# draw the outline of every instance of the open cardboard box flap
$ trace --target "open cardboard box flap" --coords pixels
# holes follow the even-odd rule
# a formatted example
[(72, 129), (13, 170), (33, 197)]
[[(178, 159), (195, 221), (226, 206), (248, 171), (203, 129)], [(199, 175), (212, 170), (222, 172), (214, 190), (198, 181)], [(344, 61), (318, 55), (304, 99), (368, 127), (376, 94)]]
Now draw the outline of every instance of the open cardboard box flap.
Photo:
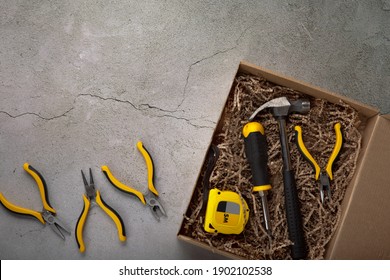
[[(345, 102), (357, 110), (367, 121), (363, 133), (362, 148), (359, 156), (357, 168), (354, 178), (348, 187), (342, 206), (343, 210), (340, 224), (327, 249), (326, 259), (390, 259), (390, 181), (389, 177), (390, 169), (390, 115), (380, 115), (378, 109), (300, 81), (279, 74), (246, 62), (241, 62), (238, 69), (238, 73), (245, 73), (262, 76), (273, 83), (288, 87), (317, 98), (322, 98), (334, 103)], [(183, 221), (177, 238), (227, 257), (237, 259), (238, 256), (218, 250), (182, 234)]]
[(344, 200), (343, 207), (343, 216), (338, 230), (335, 236), (330, 243), (327, 253), (327, 258), (334, 259), (390, 259), (390, 240), (389, 236), (390, 230), (390, 181), (389, 177), (390, 167), (390, 120), (389, 115), (383, 116), (379, 115), (370, 120), (363, 137), (363, 147), (360, 160), (359, 167), (356, 172), (355, 179), (348, 188), (348, 192)]

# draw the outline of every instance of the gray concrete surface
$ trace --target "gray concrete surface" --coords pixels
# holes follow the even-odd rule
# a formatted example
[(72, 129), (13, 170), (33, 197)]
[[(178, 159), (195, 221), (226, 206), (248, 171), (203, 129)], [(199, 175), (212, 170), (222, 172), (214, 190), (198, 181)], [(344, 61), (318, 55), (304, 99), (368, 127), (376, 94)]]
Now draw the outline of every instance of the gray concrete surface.
[[(35, 183), (22, 167), (24, 162), (28, 162), (41, 172), (47, 181), (51, 203), (58, 210), (58, 216), (70, 225), (73, 233), (64, 241), (36, 220), (19, 218), (0, 208), (0, 259), (198, 259), (219, 257), (176, 240), (176, 236), (208, 145), (239, 62), (245, 60), (356, 99), (379, 108), (384, 113), (390, 113), (390, 1), (310, 1), (306, 0), (274, 1), (178, 1), (51, 1), (1, 0), (0, 5), (0, 191), (15, 203), (38, 210), (42, 207)], [(115, 227), (107, 216), (97, 207), (92, 209), (84, 232), (87, 250), (83, 256), (78, 251), (73, 231), (83, 205), (82, 196), (84, 190), (79, 170), (93, 168), (96, 186), (106, 201), (122, 215), (126, 226), (128, 241), (124, 244), (119, 243)], [(135, 145), (141, 139), (154, 157), (156, 168), (156, 184), (168, 216), (157, 223), (147, 208), (135, 199), (112, 188), (100, 170), (101, 165), (107, 164), (119, 179), (146, 192), (146, 166)]]

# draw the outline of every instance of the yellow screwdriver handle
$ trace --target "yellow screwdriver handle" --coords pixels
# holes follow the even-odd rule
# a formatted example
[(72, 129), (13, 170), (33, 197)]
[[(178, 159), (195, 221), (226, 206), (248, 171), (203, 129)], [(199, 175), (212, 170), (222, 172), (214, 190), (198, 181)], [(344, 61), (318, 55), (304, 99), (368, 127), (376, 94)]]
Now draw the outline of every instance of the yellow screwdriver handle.
[(36, 211), (24, 208), (13, 204), (6, 199), (2, 193), (0, 193), (0, 202), (5, 208), (11, 212), (18, 214), (29, 216), (31, 216), (37, 219), (43, 224), (45, 224), (45, 222), (42, 216), (42, 214)]
[(140, 151), (144, 158), (147, 166), (147, 170), (148, 186), (149, 190), (157, 196), (159, 195), (154, 185), (154, 164), (152, 158), (146, 148), (144, 147), (142, 142), (140, 140), (137, 144), (137, 147), (139, 151)]
[(90, 201), (85, 194), (83, 194), (84, 206), (84, 207), (80, 215), (76, 225), (75, 232), (76, 241), (78, 245), (79, 249), (79, 250), (82, 254), (85, 250), (85, 244), (83, 238), (83, 231), (84, 227), (87, 217), (90, 207)]
[(102, 166), (101, 168), (103, 172), (106, 176), (110, 183), (115, 187), (122, 191), (126, 192), (126, 193), (134, 195), (140, 199), (142, 203), (146, 205), (146, 202), (143, 194), (140, 192), (130, 187), (125, 185), (115, 178), (112, 174), (108, 166)]
[(297, 144), (298, 149), (299, 151), (302, 155), (309, 163), (311, 165), (315, 172), (315, 179), (318, 180), (320, 175), (321, 169), (320, 167), (313, 157), (307, 149), (303, 141), (302, 134), (302, 128), (299, 126), (295, 126), (294, 128), (295, 132), (295, 136)]
[(333, 149), (332, 153), (329, 159), (326, 167), (326, 171), (329, 176), (330, 179), (333, 180), (332, 166), (340, 151), (342, 146), (343, 139), (341, 131), (341, 125), (340, 123), (336, 123), (334, 127), (336, 135), (336, 142)]
[(244, 137), (245, 153), (249, 164), (251, 168), (253, 187), (252, 192), (261, 192), (270, 190), (272, 186), (271, 187), (270, 180), (268, 170), (268, 165), (267, 143), (265, 135), (264, 127), (258, 122), (248, 122), (244, 127), (242, 132)]
[(97, 203), (103, 210), (114, 222), (118, 230), (118, 236), (120, 240), (122, 242), (126, 240), (125, 226), (121, 217), (116, 211), (107, 204), (104, 201), (101, 197), (100, 193), (98, 190), (96, 193), (96, 201)]
[(55, 213), (56, 213), (55, 209), (50, 205), (47, 192), (47, 186), (45, 181), (42, 175), (35, 169), (30, 165), (28, 163), (24, 163), (23, 167), (25, 171), (29, 173), (34, 179), (37, 183), (40, 194), (44, 209), (49, 211), (54, 214)]

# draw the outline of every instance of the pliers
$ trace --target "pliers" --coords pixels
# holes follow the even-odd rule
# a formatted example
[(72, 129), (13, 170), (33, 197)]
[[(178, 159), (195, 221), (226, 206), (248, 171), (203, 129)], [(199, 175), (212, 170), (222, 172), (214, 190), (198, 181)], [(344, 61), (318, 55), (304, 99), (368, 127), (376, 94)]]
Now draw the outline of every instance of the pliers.
[(122, 220), (121, 216), (112, 208), (107, 204), (103, 200), (99, 191), (95, 189), (95, 187), (91, 169), (89, 169), (90, 177), (90, 183), (88, 183), (86, 178), (82, 170), (81, 171), (82, 176), (84, 184), (86, 190), (86, 194), (83, 193), (84, 207), (77, 222), (75, 231), (76, 241), (78, 245), (80, 251), (82, 254), (85, 250), (85, 244), (83, 238), (83, 230), (91, 204), (91, 203), (99, 205), (103, 210), (114, 222), (117, 228), (120, 241), (125, 241), (126, 239), (125, 227)]
[(322, 169), (313, 157), (309, 152), (305, 146), (302, 137), (302, 130), (300, 126), (295, 126), (295, 137), (299, 151), (312, 167), (315, 173), (315, 180), (320, 182), (320, 194), (321, 202), (324, 203), (324, 192), (326, 191), (330, 199), (331, 196), (330, 185), (330, 181), (333, 180), (332, 166), (340, 151), (342, 146), (343, 139), (341, 131), (341, 124), (337, 122), (334, 126), (336, 137), (335, 145), (334, 146), (325, 169)]
[(149, 206), (154, 217), (159, 221), (161, 216), (167, 216), (165, 211), (158, 199), (158, 192), (154, 185), (154, 166), (153, 161), (149, 153), (143, 145), (143, 144), (140, 140), (137, 144), (138, 149), (144, 157), (147, 167), (148, 188), (150, 192), (144, 194), (129, 186), (125, 185), (115, 178), (112, 174), (110, 170), (107, 166), (102, 166), (101, 168), (103, 172), (106, 176), (110, 183), (115, 187), (124, 192), (138, 197), (141, 202), (145, 205)]
[(65, 237), (61, 230), (62, 230), (70, 235), (70, 231), (56, 216), (56, 210), (50, 205), (47, 190), (47, 186), (45, 181), (42, 175), (28, 163), (24, 163), (23, 167), (25, 171), (29, 173), (33, 177), (37, 183), (43, 205), (43, 210), (40, 212), (18, 206), (10, 202), (6, 199), (2, 193), (0, 193), (0, 202), (5, 208), (11, 212), (27, 216), (31, 216), (35, 218), (45, 225), (49, 225), (63, 240)]

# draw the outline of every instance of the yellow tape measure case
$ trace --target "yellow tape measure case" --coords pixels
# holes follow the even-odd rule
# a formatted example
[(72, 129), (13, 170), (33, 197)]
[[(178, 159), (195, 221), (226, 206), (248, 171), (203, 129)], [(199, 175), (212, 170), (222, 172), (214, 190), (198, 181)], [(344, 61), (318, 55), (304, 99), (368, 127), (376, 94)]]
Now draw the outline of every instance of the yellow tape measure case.
[(234, 234), (240, 234), (243, 230), (249, 218), (249, 209), (245, 200), (237, 193), (230, 191), (221, 191), (217, 189), (212, 189), (209, 193), (204, 227), (205, 231), (211, 233)]

